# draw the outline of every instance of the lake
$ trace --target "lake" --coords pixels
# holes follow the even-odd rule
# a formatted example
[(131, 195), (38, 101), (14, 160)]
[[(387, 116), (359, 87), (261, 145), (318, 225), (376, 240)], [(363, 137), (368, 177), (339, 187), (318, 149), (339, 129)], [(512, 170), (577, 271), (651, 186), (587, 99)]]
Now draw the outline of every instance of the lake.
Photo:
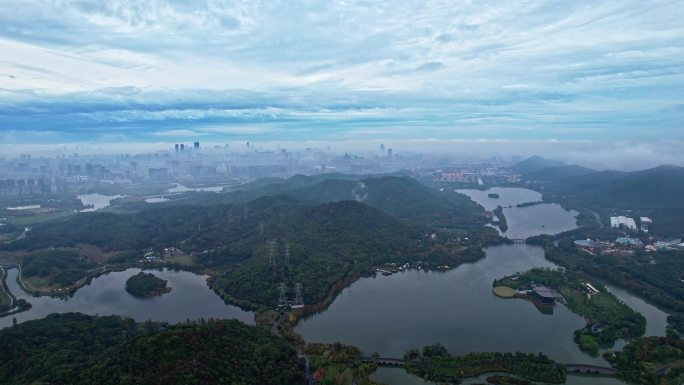
[[(366, 356), (376, 352), (385, 357), (402, 357), (407, 350), (440, 342), (453, 354), (465, 354), (472, 351), (489, 351), (543, 353), (561, 363), (582, 363), (609, 366), (605, 359), (584, 354), (572, 340), (574, 331), (585, 326), (585, 320), (562, 305), (554, 306), (552, 313), (540, 310), (532, 303), (519, 299), (505, 299), (494, 296), (491, 289), (493, 280), (504, 276), (538, 267), (558, 267), (546, 259), (542, 247), (526, 244), (512, 244), (485, 248), (486, 258), (471, 264), (465, 264), (446, 272), (432, 272), (412, 270), (385, 277), (381, 275), (361, 279), (342, 291), (328, 309), (300, 321), (295, 330), (310, 342), (338, 342), (358, 346)], [(512, 238), (523, 238), (546, 232), (558, 232), (576, 228), (574, 211), (565, 210), (558, 205), (541, 204), (521, 208), (515, 207), (504, 210), (510, 228), (506, 235)], [(476, 190), (462, 190), (487, 209), (492, 209), (499, 205), (512, 205), (538, 201), (542, 196), (530, 189), (494, 188), (483, 192)], [(644, 315), (647, 320), (647, 335), (664, 335), (666, 314), (643, 300), (624, 290), (610, 286), (610, 290), (625, 303)], [(373, 375), (376, 380), (391, 384), (428, 384), (419, 378), (407, 374), (401, 369), (381, 368)], [(616, 379), (572, 375), (568, 377), (567, 384), (578, 385), (600, 384), (605, 385), (624, 384)], [(499, 193), (500, 199), (488, 198), (489, 193)], [(617, 348), (625, 343), (620, 340)], [(547, 224), (543, 227), (540, 218)]]
[(222, 192), (224, 188), (231, 186), (231, 185), (208, 186), (188, 187), (183, 185), (179, 183), (174, 183), (174, 187), (172, 187), (166, 190), (166, 193), (180, 193), (193, 191), (198, 192)]
[(362, 278), (341, 292), (328, 309), (300, 322), (296, 329), (307, 341), (326, 342), (341, 342), (357, 346), (367, 355), (377, 352), (384, 357), (400, 357), (411, 348), (419, 348), (440, 341), (452, 354), (465, 354), (472, 351), (490, 351), (544, 353), (562, 363), (585, 363), (606, 364), (602, 358), (593, 358), (581, 352), (572, 339), (574, 330), (584, 327), (584, 319), (562, 306), (555, 306), (552, 315), (546, 314), (530, 302), (518, 299), (502, 299), (492, 294), (492, 280), (512, 273), (525, 271), (535, 267), (556, 267), (545, 259), (542, 247), (523, 244), (488, 247), (485, 258), (473, 264), (465, 264), (446, 272), (430, 272), (422, 270), (412, 270), (389, 276), (378, 275), (374, 278)]
[[(521, 188), (491, 188), (484, 191), (472, 189), (460, 189), (454, 191), (466, 195), (489, 211), (494, 210), (500, 204), (503, 208), (503, 213), (506, 219), (508, 227), (507, 231), (499, 234), (510, 239), (522, 239), (541, 234), (556, 234), (575, 229), (578, 212), (573, 210), (566, 210), (558, 204), (552, 203), (542, 203), (525, 207), (517, 207), (518, 204), (537, 202), (541, 201), (541, 194), (532, 190)], [(490, 193), (500, 194), (500, 198), (489, 198)]]
[(126, 197), (123, 195), (113, 195), (113, 196), (96, 193), (90, 194), (82, 194), (77, 196), (84, 206), (92, 205), (93, 206), (82, 210), (79, 212), (91, 212), (106, 208), (110, 205), (111, 201), (117, 199)]
[(114, 314), (129, 317), (139, 321), (153, 320), (175, 323), (202, 318), (234, 318), (249, 324), (254, 324), (253, 313), (241, 309), (227, 304), (206, 285), (206, 276), (183, 271), (175, 271), (167, 269), (150, 271), (160, 278), (168, 280), (172, 290), (165, 295), (148, 298), (136, 298), (125, 291), (125, 282), (129, 277), (138, 273), (140, 269), (133, 268), (118, 272), (112, 272), (93, 279), (91, 283), (77, 290), (72, 297), (62, 298), (42, 297), (33, 297), (22, 290), (16, 281), (18, 269), (11, 269), (8, 273), (7, 284), (11, 292), (18, 298), (22, 298), (34, 305), (30, 310), (0, 319), (0, 327), (12, 326), (12, 318), (16, 318), (18, 322), (34, 319), (42, 318), (51, 313), (80, 312), (92, 315), (110, 315)]
[[(327, 310), (299, 322), (295, 330), (310, 342), (339, 342), (358, 346), (366, 356), (376, 352), (385, 357), (402, 357), (407, 350), (438, 342), (442, 343), (453, 354), (465, 354), (472, 351), (521, 351), (533, 353), (541, 352), (562, 363), (584, 363), (609, 366), (602, 357), (592, 357), (582, 352), (572, 340), (574, 330), (582, 328), (585, 323), (582, 317), (571, 312), (563, 305), (555, 306), (551, 315), (541, 312), (533, 303), (518, 299), (504, 299), (494, 296), (491, 291), (493, 279), (535, 267), (555, 267), (545, 259), (543, 249), (537, 246), (516, 244), (490, 247), (486, 249), (486, 258), (472, 264), (466, 264), (447, 272), (431, 272), (412, 270), (386, 277), (378, 274), (375, 278), (363, 278), (342, 291)], [(612, 292), (647, 318), (647, 335), (664, 335), (665, 313), (628, 292), (611, 287)], [(425, 385), (425, 381), (395, 369), (382, 369), (374, 378), (390, 384), (408, 384)], [(611, 385), (624, 383), (616, 379), (579, 376), (569, 376), (567, 384), (580, 385), (598, 384)]]

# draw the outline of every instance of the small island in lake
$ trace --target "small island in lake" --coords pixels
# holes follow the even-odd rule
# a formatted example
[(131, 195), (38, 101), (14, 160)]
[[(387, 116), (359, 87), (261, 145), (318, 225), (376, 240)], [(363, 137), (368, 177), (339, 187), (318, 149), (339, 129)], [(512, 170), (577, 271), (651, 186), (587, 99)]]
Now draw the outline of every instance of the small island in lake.
[(127, 279), (126, 284), (126, 291), (130, 294), (136, 297), (150, 297), (167, 293), (172, 289), (167, 286), (168, 281), (161, 279), (150, 273), (141, 272)]
[(489, 193), (488, 196), (490, 198), (496, 199), (500, 198), (500, 195), (496, 193)]

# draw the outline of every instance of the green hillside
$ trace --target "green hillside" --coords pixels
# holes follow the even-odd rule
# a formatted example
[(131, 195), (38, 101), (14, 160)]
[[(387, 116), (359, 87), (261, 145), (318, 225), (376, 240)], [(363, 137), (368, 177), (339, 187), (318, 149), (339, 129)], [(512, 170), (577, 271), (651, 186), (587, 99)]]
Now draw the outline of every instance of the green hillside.
[(573, 177), (558, 181), (551, 186), (552, 190), (557, 193), (562, 194), (574, 200), (597, 204), (609, 204), (613, 207), (636, 209), (634, 208), (657, 208), (684, 207), (684, 179), (684, 168), (673, 166), (660, 166), (652, 169), (632, 172), (619, 172), (611, 171), (599, 172), (581, 176)]
[(533, 172), (527, 173), (524, 175), (524, 179), (534, 181), (551, 182), (574, 177), (588, 175), (596, 172), (597, 171), (577, 165), (562, 165), (560, 166), (553, 166), (544, 168)]
[[(305, 303), (317, 303), (325, 298), (333, 284), (351, 274), (365, 274), (374, 265), (387, 262), (404, 262), (422, 260), (427, 264), (437, 265), (443, 263), (454, 265), (481, 257), (479, 250), (464, 249), (456, 242), (451, 242), (446, 235), (433, 239), (421, 228), (408, 224), (365, 204), (353, 201), (332, 202), (308, 207), (279, 207), (279, 202), (292, 200), (288, 197), (279, 196), (261, 198), (251, 204), (273, 212), (264, 217), (259, 210), (253, 209), (254, 215), (233, 226), (217, 226), (198, 235), (202, 240), (191, 238), (186, 242), (202, 249), (202, 241), (208, 239), (234, 240), (215, 250), (197, 257), (201, 265), (227, 270), (225, 274), (214, 282), (214, 286), (232, 297), (244, 299), (256, 304), (275, 305), (278, 296), (277, 285), (281, 282), (287, 283), (289, 291), (296, 282), (302, 283)], [(274, 242), (274, 253), (273, 264), (269, 264), (270, 256), (269, 242)]]
[(479, 228), (486, 223), (482, 213), (482, 209), (465, 196), (458, 194), (447, 194), (428, 188), (414, 179), (403, 176), (376, 176), (368, 177), (344, 174), (324, 174), (312, 176), (297, 175), (287, 179), (270, 178), (256, 181), (240, 186), (234, 191), (222, 194), (208, 193), (187, 193), (184, 199), (163, 204), (167, 207), (173, 207), (189, 205), (196, 206), (210, 206), (222, 204), (235, 205), (243, 205), (261, 197), (285, 194), (297, 199), (318, 203), (335, 202), (349, 200), (356, 200), (382, 210), (387, 213), (408, 221), (438, 227), (465, 229)]
[(73, 313), (49, 315), (45, 318), (26, 322), (0, 331), (0, 383), (9, 385), (22, 384), (203, 384), (301, 384), (303, 378), (296, 352), (285, 340), (267, 331), (232, 320), (170, 326), (164, 323), (136, 323), (132, 320), (115, 316), (99, 317)]
[(404, 220), (412, 222), (436, 227), (471, 228), (478, 228), (486, 223), (481, 208), (466, 196), (459, 194), (445, 194), (429, 188), (410, 178), (390, 176), (386, 176), (378, 178), (368, 178), (356, 181), (328, 179), (307, 188), (285, 192), (291, 195), (319, 202), (327, 202), (347, 200), (357, 200)]
[(537, 184), (537, 188), (543, 192), (545, 199), (562, 203), (566, 206), (571, 207), (590, 209), (600, 214), (606, 220), (609, 215), (629, 215), (635, 217), (646, 216), (653, 219), (654, 223), (650, 228), (652, 232), (661, 236), (678, 237), (684, 236), (684, 224), (681, 220), (684, 209), (684, 168), (666, 165), (634, 172), (612, 171), (589, 172), (585, 169), (574, 166), (551, 167), (526, 175), (525, 179)]

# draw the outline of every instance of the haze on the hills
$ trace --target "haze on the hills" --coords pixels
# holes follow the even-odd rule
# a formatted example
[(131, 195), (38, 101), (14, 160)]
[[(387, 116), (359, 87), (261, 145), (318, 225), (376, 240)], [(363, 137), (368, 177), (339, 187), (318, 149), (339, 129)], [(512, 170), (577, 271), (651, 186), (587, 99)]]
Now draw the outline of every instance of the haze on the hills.
[(678, 162), (683, 147), (684, 31), (681, 21), (684, 5), (681, 1), (563, 2), (335, 2), (279, 3), (254, 1), (245, 3), (206, 0), (197, 2), (138, 2), (134, 1), (80, 2), (1, 1), (2, 7), (13, 11), (0, 13), (0, 141), (4, 154), (30, 149), (104, 152), (157, 150), (177, 141), (199, 139), (206, 143), (253, 142), (294, 146), (327, 145), (360, 149), (386, 142), (401, 150), (451, 151), (457, 148), (480, 152), (553, 155), (564, 149), (560, 158), (573, 162), (584, 158), (586, 166), (632, 168)]

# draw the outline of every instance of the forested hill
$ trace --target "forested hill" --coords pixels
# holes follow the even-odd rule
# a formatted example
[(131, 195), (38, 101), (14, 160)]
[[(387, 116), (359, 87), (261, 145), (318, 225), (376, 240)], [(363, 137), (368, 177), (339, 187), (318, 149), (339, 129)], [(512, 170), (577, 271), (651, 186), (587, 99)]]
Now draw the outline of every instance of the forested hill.
[(356, 175), (336, 174), (327, 174), (312, 176), (297, 175), (285, 180), (272, 178), (257, 181), (241, 186), (235, 191), (224, 194), (212, 194), (202, 193), (188, 194), (188, 198), (178, 204), (206, 205), (219, 203), (240, 205), (261, 197), (285, 194), (294, 198), (317, 203), (336, 202), (348, 200), (355, 200), (379, 209), (389, 214), (408, 221), (436, 227), (445, 227), (465, 229), (479, 228), (486, 223), (480, 207), (467, 197), (461, 194), (456, 194), (451, 191), (440, 192), (423, 185), (414, 179), (403, 176), (378, 176), (364, 177)]
[(649, 169), (631, 172), (607, 171), (585, 174), (553, 181), (545, 186), (551, 192), (564, 195), (570, 199), (598, 204), (608, 204), (612, 207), (633, 209), (644, 208), (671, 208), (684, 207), (684, 168), (673, 166), (661, 166)]
[(589, 208), (605, 216), (625, 213), (636, 217), (647, 216), (654, 220), (654, 224), (650, 227), (653, 232), (662, 236), (680, 237), (684, 235), (684, 225), (681, 220), (684, 213), (684, 168), (666, 165), (645, 170), (629, 172), (619, 171), (610, 171), (588, 172), (582, 169), (568, 170), (565, 165), (567, 177), (561, 177), (564, 173), (554, 167), (541, 170), (527, 175), (526, 179), (537, 184), (546, 199), (559, 202), (571, 207)]
[(553, 166), (522, 175), (524, 180), (552, 182), (574, 177), (578, 177), (595, 173), (597, 171), (578, 165), (563, 165), (559, 166)]
[[(277, 287), (280, 282), (286, 283), (290, 292), (296, 282), (302, 283), (305, 303), (317, 303), (324, 299), (333, 285), (351, 273), (366, 273), (374, 265), (387, 262), (402, 262), (422, 260), (433, 264), (448, 263), (454, 265), (479, 258), (481, 252), (467, 252), (445, 235), (434, 238), (423, 227), (410, 225), (379, 210), (355, 201), (343, 201), (327, 203), (288, 211), (263, 219), (257, 214), (242, 225), (215, 227), (187, 241), (193, 244), (200, 245), (213, 243), (217, 240), (233, 240), (210, 252), (198, 256), (198, 262), (206, 266), (228, 270), (226, 274), (215, 280), (214, 285), (232, 297), (246, 299), (255, 304), (275, 305), (278, 297)], [(270, 208), (276, 206), (280, 200), (293, 198), (278, 196), (261, 198), (253, 203)]]
[[(333, 285), (351, 275), (367, 274), (374, 265), (390, 262), (400, 263), (422, 261), (428, 266), (453, 265), (476, 260), (482, 256), (479, 243), (470, 248), (460, 244), (456, 235), (391, 215), (367, 204), (351, 200), (321, 203), (280, 194), (260, 197), (243, 205), (185, 206), (158, 207), (131, 214), (97, 213), (81, 214), (35, 227), (23, 240), (11, 243), (10, 247), (24, 250), (90, 244), (118, 254), (110, 262), (135, 263), (142, 258), (142, 249), (176, 247), (191, 255), (194, 266), (208, 271), (214, 276), (211, 286), (238, 303), (251, 307), (275, 305), (278, 298), (277, 287), (281, 282), (286, 283), (290, 296), (296, 282), (302, 284), (305, 303), (318, 303), (326, 298)], [(493, 235), (480, 228), (482, 236)], [(471, 233), (469, 238), (478, 239), (477, 233)]]
[(293, 195), (320, 202), (324, 202), (348, 200), (357, 200), (397, 217), (412, 222), (437, 227), (448, 227), (466, 229), (478, 228), (485, 224), (481, 208), (466, 196), (449, 191), (441, 192), (428, 188), (412, 178), (392, 176), (379, 177), (353, 181), (349, 180), (327, 179), (305, 189), (294, 190), (286, 193)]
[(99, 317), (73, 313), (50, 315), (45, 318), (26, 322), (0, 331), (0, 384), (155, 384), (159, 385), (174, 384), (303, 384), (303, 371), (294, 348), (282, 338), (267, 331), (232, 320), (170, 326), (163, 323), (150, 323), (136, 324), (131, 320), (115, 316)]
[(510, 169), (516, 173), (524, 175), (530, 173), (536, 172), (546, 168), (553, 167), (562, 166), (566, 164), (562, 162), (557, 160), (543, 158), (539, 156), (535, 155), (517, 163), (510, 166)]
[[(464, 195), (433, 190), (409, 178), (394, 177), (368, 178), (356, 181), (350, 176), (340, 179), (321, 179), (317, 177), (295, 176), (285, 182), (255, 186), (260, 191), (254, 199), (242, 202), (233, 195), (208, 193), (200, 195), (214, 204), (194, 202), (199, 196), (193, 195), (182, 204), (160, 205), (129, 213), (114, 213), (106, 212), (84, 213), (38, 225), (24, 239), (1, 246), (16, 250), (32, 250), (50, 247), (69, 247), (79, 244), (91, 244), (108, 251), (137, 250), (150, 247), (157, 248), (181, 245), (189, 251), (214, 249), (234, 242), (243, 243), (248, 236), (258, 230), (260, 235), (279, 227), (278, 223), (286, 216), (307, 220), (294, 214), (316, 206), (332, 202), (359, 201), (360, 205), (386, 215), (378, 215), (377, 220), (401, 219), (408, 226), (434, 228), (450, 228), (481, 231), (486, 219), (481, 208)], [(275, 190), (287, 190), (276, 195)], [(338, 207), (358, 207), (350, 205)]]

